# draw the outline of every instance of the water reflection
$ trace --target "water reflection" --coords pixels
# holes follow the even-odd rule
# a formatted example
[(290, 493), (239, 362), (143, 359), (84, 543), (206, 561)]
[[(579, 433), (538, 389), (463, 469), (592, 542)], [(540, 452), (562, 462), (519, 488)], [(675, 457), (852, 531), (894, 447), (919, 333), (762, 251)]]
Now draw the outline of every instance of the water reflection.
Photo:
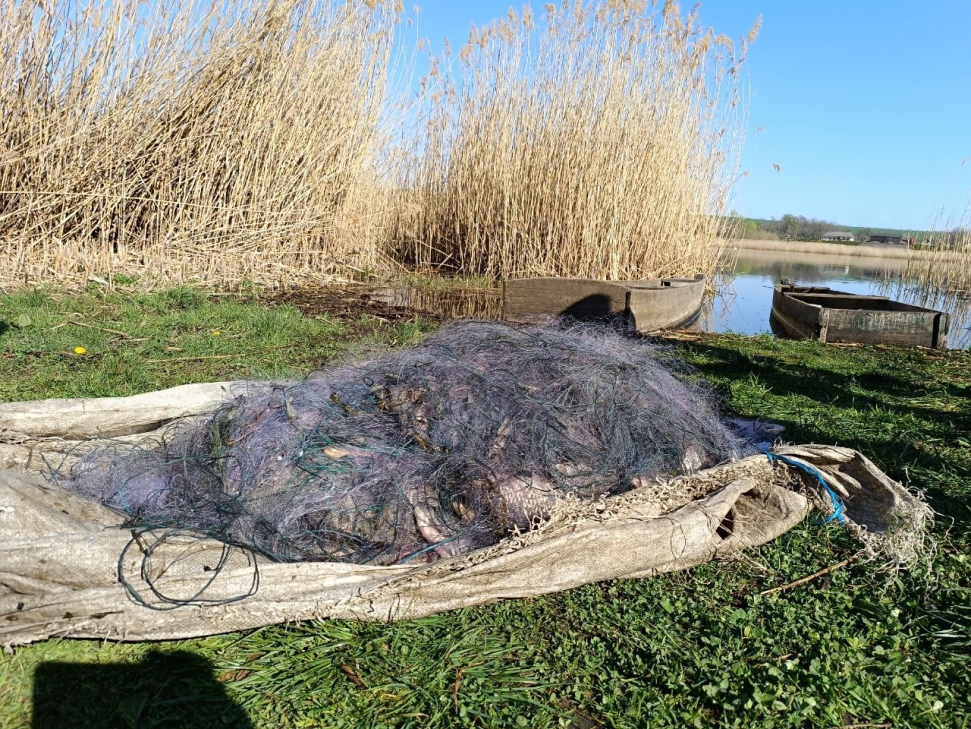
[(718, 291), (709, 309), (703, 312), (697, 328), (704, 331), (756, 334), (771, 332), (770, 316), (773, 285), (785, 276), (800, 285), (821, 285), (852, 293), (888, 296), (903, 302), (949, 312), (951, 316), (949, 343), (951, 348), (967, 348), (971, 343), (971, 301), (966, 294), (941, 291), (920, 281), (906, 259), (739, 249), (736, 256), (736, 268), (733, 274), (723, 276), (716, 284)]
[(470, 319), (499, 319), (502, 315), (502, 298), (500, 289), (457, 289), (433, 290), (415, 287), (391, 287), (374, 290), (370, 295), (371, 300), (393, 307), (405, 308), (451, 318)]
[[(856, 294), (886, 296), (907, 303), (948, 312), (951, 316), (949, 343), (951, 348), (968, 348), (971, 344), (971, 298), (968, 292), (945, 292), (928, 283), (904, 257), (883, 258), (859, 256), (740, 249), (730, 253), (737, 260), (734, 272), (722, 276), (715, 282), (717, 294), (705, 300), (700, 316), (690, 328), (698, 331), (758, 334), (771, 333), (770, 316), (773, 287), (783, 276), (800, 285), (820, 285)], [(502, 298), (500, 289), (455, 289), (433, 290), (411, 287), (375, 289), (370, 295), (373, 300), (391, 306), (408, 308), (451, 318), (498, 319), (502, 317)]]

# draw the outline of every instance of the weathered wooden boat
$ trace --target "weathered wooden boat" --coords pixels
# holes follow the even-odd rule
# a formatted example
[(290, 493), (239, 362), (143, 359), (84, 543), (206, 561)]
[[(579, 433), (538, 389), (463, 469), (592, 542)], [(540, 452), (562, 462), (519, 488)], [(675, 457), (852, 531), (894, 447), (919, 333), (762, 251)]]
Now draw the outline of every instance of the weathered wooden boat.
[(503, 299), (503, 318), (507, 320), (526, 321), (546, 316), (567, 316), (578, 319), (599, 319), (624, 318), (635, 331), (644, 333), (686, 325), (699, 315), (705, 290), (705, 277), (699, 274), (691, 278), (672, 278), (632, 281), (605, 281), (571, 278), (541, 278), (509, 280), (504, 282)]
[(774, 286), (771, 315), (774, 327), (780, 329), (788, 336), (801, 339), (817, 339), (824, 342), (880, 344), (892, 344), (942, 349), (946, 348), (949, 318), (946, 313), (896, 301), (884, 296), (861, 295), (833, 290), (827, 287), (801, 286), (785, 283)]

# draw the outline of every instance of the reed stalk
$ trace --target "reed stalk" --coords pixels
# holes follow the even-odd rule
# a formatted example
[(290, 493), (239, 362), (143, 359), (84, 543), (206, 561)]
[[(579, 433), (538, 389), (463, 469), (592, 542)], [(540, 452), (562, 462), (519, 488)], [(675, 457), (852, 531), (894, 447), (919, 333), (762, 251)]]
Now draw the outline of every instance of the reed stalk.
[(392, 244), (393, 256), (411, 266), (493, 277), (566, 276), (620, 279), (714, 273), (722, 253), (726, 210), (736, 173), (744, 109), (738, 70), (758, 24), (737, 49), (730, 40), (701, 27), (695, 11), (684, 20), (677, 4), (623, 0), (595, 3), (581, 1), (546, 6), (544, 18), (535, 20), (530, 8), (474, 32), (455, 58), (449, 53), (434, 61), (425, 85), (422, 138), (403, 173), (407, 215), (400, 217)]
[(962, 213), (938, 214), (930, 228), (917, 242), (922, 255), (913, 259), (906, 274), (930, 297), (946, 294), (956, 294), (965, 298), (971, 297), (971, 201)]
[(373, 195), (393, 29), (400, 9), (387, 3), (296, 0), (220, 2), (216, 0), (7, 0), (0, 3), (0, 277), (0, 285), (73, 280), (133, 273), (167, 282), (198, 278), (224, 283), (246, 279), (269, 283), (375, 266), (378, 252)]

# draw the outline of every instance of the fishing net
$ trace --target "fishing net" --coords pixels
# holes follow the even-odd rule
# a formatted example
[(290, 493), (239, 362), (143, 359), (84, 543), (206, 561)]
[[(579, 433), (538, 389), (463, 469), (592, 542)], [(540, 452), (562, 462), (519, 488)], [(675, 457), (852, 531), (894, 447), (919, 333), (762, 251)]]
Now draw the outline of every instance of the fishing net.
[(536, 596), (605, 580), (644, 578), (739, 555), (778, 537), (819, 508), (823, 523), (840, 524), (863, 544), (862, 554), (894, 570), (924, 561), (933, 553), (932, 512), (919, 496), (891, 479), (859, 452), (828, 445), (773, 446), (781, 426), (743, 420), (719, 422), (708, 390), (693, 382), (669, 351), (602, 327), (550, 325), (521, 330), (493, 322), (446, 326), (418, 347), (333, 366), (300, 382), (195, 384), (128, 397), (0, 403), (0, 645), (6, 647), (58, 635), (127, 641), (179, 639), (309, 619), (403, 620), (498, 600)]
[(249, 384), (213, 414), (180, 420), (138, 443), (108, 442), (89, 451), (67, 470), (51, 474), (58, 485), (124, 513), (132, 526), (186, 530), (252, 548), (278, 561), (321, 561), (379, 565), (432, 561), (472, 551), (532, 526), (564, 499), (595, 500), (737, 458), (741, 443), (719, 420), (709, 391), (687, 379), (681, 365), (664, 349), (601, 326), (552, 324), (518, 329), (501, 323), (463, 322), (444, 327), (415, 347), (325, 369), (299, 382)]

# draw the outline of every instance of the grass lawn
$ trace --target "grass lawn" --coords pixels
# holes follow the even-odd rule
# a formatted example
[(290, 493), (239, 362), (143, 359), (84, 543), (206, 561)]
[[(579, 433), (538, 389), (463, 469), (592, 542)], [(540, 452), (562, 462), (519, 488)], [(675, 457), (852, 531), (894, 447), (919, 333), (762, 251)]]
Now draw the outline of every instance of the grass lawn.
[[(860, 449), (893, 477), (925, 489), (939, 517), (935, 533), (941, 546), (932, 566), (891, 576), (859, 561), (800, 587), (767, 596), (759, 594), (852, 557), (857, 545), (836, 527), (806, 523), (738, 562), (711, 564), (667, 577), (591, 585), (555, 596), (507, 602), (389, 626), (342, 622), (308, 623), (178, 643), (136, 646), (57, 640), (20, 648), (0, 658), (0, 727), (109, 727), (652, 726), (971, 727), (971, 549), (971, 356), (963, 352), (931, 354), (892, 349), (826, 347), (820, 344), (713, 335), (677, 345), (682, 356), (723, 395), (725, 412), (782, 422), (791, 441), (833, 443)], [(66, 299), (35, 292), (0, 297), (0, 400), (132, 394), (195, 381), (296, 376), (359, 344), (406, 345), (434, 326), (432, 321), (336, 318), (180, 289), (151, 295), (85, 294)]]

